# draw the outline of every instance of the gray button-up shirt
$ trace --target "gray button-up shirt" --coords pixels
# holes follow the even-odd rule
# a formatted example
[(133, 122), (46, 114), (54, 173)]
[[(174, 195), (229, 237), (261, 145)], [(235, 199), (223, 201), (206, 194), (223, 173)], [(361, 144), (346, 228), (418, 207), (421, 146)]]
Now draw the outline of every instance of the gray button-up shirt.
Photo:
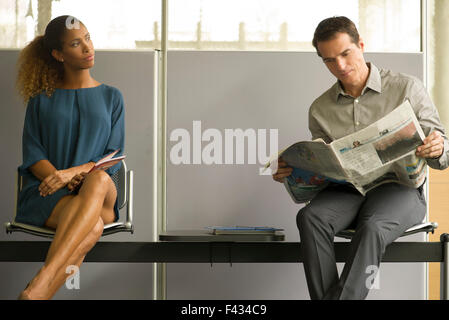
[(444, 150), (442, 156), (436, 159), (426, 159), (428, 166), (437, 169), (444, 169), (448, 167), (448, 157), (449, 143), (439, 117), (438, 112), (421, 81), (412, 76), (383, 69), (378, 69), (373, 63), (368, 63), (370, 73), (366, 84), (360, 96), (356, 98), (346, 94), (338, 81), (333, 86), (314, 101), (309, 110), (309, 127), (313, 139), (321, 138), (328, 143), (364, 128), (383, 117), (408, 99), (426, 136), (431, 132), (437, 130), (442, 133), (444, 140)]

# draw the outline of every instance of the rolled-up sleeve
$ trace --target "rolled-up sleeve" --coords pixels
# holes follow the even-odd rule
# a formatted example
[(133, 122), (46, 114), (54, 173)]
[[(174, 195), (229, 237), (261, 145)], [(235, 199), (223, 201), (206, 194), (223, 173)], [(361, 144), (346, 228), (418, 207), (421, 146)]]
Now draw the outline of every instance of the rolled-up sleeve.
[(414, 81), (410, 93), (410, 102), (417, 116), (417, 118), (426, 137), (433, 131), (438, 131), (441, 133), (444, 140), (444, 149), (442, 155), (438, 158), (434, 159), (426, 158), (427, 164), (432, 168), (441, 170), (446, 169), (449, 165), (448, 161), (449, 145), (449, 141), (444, 128), (441, 123), (438, 111), (431, 99), (424, 85), (419, 81)]

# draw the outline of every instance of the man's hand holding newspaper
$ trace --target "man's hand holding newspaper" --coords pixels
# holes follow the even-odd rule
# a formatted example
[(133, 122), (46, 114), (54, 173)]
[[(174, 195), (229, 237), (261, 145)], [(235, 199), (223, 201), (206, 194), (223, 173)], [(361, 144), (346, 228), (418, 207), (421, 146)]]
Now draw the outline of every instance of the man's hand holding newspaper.
[(439, 131), (432, 131), (423, 141), (423, 145), (417, 148), (416, 155), (417, 157), (426, 158), (431, 158), (435, 159), (441, 156), (444, 150), (444, 139)]

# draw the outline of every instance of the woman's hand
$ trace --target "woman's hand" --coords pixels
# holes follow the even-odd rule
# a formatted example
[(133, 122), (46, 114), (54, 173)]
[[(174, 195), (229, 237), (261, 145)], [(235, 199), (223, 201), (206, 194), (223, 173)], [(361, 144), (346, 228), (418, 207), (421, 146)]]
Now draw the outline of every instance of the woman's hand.
[(79, 190), (83, 182), (85, 177), (87, 174), (87, 172), (82, 172), (82, 173), (75, 175), (72, 179), (68, 184), (67, 187), (71, 192)]
[(48, 160), (44, 159), (39, 161), (34, 164), (29, 168), (33, 175), (38, 178), (41, 182), (38, 189), (42, 197), (55, 193), (58, 190), (64, 187), (71, 181), (73, 177), (77, 175), (85, 172), (89, 172), (95, 164), (94, 162), (90, 162), (74, 167), (62, 170), (57, 170)]
[(57, 170), (52, 173), (45, 178), (41, 183), (39, 187), (40, 196), (45, 197), (54, 194), (55, 192), (64, 187), (71, 181), (74, 175), (73, 170), (69, 169), (64, 170)]

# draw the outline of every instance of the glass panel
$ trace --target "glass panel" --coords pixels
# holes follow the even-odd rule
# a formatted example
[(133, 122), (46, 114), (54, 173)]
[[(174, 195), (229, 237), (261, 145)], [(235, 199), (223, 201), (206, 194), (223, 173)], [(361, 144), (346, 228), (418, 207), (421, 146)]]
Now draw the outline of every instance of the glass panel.
[(34, 35), (35, 24), (33, 22), (32, 11), (28, 11), (28, 0), (2, 0), (0, 3), (0, 48), (15, 48), (23, 46), (24, 43), (31, 40)]
[(322, 19), (337, 15), (344, 15), (354, 21), (364, 39), (367, 51), (383, 51), (416, 52), (420, 51), (420, 0), (343, 0), (339, 1), (331, 0), (229, 0), (225, 1), (219, 0), (169, 0), (169, 48), (174, 49), (227, 50), (286, 50), (315, 51), (311, 44), (315, 27)]
[[(336, 15), (345, 15), (355, 22), (365, 42), (367, 51), (420, 52), (420, 0), (267, 0), (169, 0), (169, 49), (219, 50), (287, 50), (314, 51), (311, 42), (315, 27), (322, 19)], [(64, 14), (74, 15), (85, 23), (92, 35), (96, 48), (115, 49), (160, 48), (161, 12), (161, 0), (17, 0), (0, 0), (0, 47), (12, 48), (22, 47), (44, 28), (51, 18)]]
[[(83, 22), (88, 28), (97, 49), (136, 49), (136, 42), (147, 39), (154, 39), (154, 26), (156, 21), (160, 26), (161, 6), (161, 0), (112, 0), (61, 0), (53, 3), (53, 8), (52, 17), (67, 14), (73, 15)], [(152, 42), (148, 47), (151, 48), (156, 48)], [(158, 30), (158, 37), (160, 40), (160, 30)]]
[(431, 94), (433, 101), (438, 109), (441, 121), (446, 129), (446, 136), (449, 128), (449, 94), (448, 88), (449, 80), (449, 66), (447, 57), (447, 53), (449, 48), (448, 42), (449, 36), (449, 21), (447, 18), (449, 10), (449, 1), (433, 0), (428, 0), (427, 24), (428, 28), (427, 32), (428, 74), (428, 89)]
[(57, 0), (0, 0), (0, 48), (22, 48), (37, 35), (42, 34), (51, 18), (67, 14), (75, 16), (85, 24), (91, 33), (96, 49), (132, 49), (139, 48), (138, 42), (142, 40), (147, 41), (145, 48), (158, 48), (159, 42), (152, 40), (160, 38), (160, 32), (161, 0)]

